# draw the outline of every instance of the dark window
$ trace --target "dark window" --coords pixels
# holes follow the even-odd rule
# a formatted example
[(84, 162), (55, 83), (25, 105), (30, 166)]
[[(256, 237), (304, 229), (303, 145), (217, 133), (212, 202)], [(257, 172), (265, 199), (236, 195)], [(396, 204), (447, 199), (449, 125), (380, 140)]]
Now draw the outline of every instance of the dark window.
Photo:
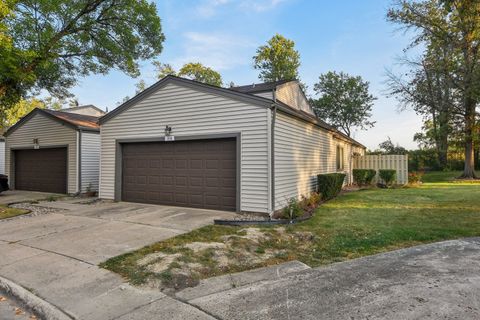
[(337, 146), (336, 153), (336, 165), (337, 171), (341, 171), (344, 170), (344, 148), (340, 146)]

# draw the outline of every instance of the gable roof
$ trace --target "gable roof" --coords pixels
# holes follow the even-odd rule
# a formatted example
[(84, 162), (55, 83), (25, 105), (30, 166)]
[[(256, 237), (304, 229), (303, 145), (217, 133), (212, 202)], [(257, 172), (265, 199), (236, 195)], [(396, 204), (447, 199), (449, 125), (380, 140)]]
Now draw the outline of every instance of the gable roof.
[(256, 84), (254, 83), (250, 85), (237, 86), (229, 88), (231, 90), (239, 92), (248, 93), (256, 93), (274, 90), (276, 87), (282, 84), (289, 82), (295, 81), (297, 80), (279, 80), (279, 81), (263, 83), (258, 83)]
[[(281, 111), (316, 125), (339, 136), (348, 141), (360, 147), (365, 148), (362, 144), (347, 136), (342, 133), (322, 120), (306, 112), (294, 108), (280, 101), (275, 101), (262, 97), (254, 95), (253, 92), (269, 91), (282, 84), (297, 80), (284, 80), (262, 84), (257, 84), (254, 89), (252, 85), (229, 88), (229, 89), (211, 85), (192, 80), (170, 75), (168, 75), (105, 115), (99, 118), (98, 124), (102, 125), (111, 119), (168, 84), (173, 83), (214, 94), (220, 95), (239, 100), (270, 108), (275, 106)], [(241, 91), (234, 89), (240, 89)]]
[(70, 127), (73, 129), (91, 131), (99, 131), (98, 117), (83, 115), (78, 114), (52, 110), (36, 108), (22, 118), (5, 132), (5, 136), (9, 135), (13, 132), (20, 127), (30, 119), (37, 114), (41, 114), (53, 120)]
[(88, 104), (90, 105), (85, 105), (73, 107), (62, 109), (63, 111), (67, 112), (80, 110), (90, 108), (95, 110), (103, 114), (105, 114), (105, 111), (99, 108), (94, 105)]
[(224, 88), (207, 84), (192, 80), (171, 75), (166, 76), (154, 84), (119, 106), (99, 119), (99, 124), (103, 124), (125, 110), (126, 110), (138, 102), (149, 96), (158, 90), (170, 83), (175, 83), (187, 87), (231, 98), (267, 107), (269, 107), (273, 104), (272, 100), (250, 94), (239, 92)]

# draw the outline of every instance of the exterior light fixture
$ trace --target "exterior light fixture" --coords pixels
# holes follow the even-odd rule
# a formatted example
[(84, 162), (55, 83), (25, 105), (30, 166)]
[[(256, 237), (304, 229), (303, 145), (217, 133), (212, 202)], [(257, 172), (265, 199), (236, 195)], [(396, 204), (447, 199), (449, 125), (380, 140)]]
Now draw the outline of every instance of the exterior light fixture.
[(172, 129), (170, 126), (166, 125), (165, 130), (165, 136), (170, 136)]

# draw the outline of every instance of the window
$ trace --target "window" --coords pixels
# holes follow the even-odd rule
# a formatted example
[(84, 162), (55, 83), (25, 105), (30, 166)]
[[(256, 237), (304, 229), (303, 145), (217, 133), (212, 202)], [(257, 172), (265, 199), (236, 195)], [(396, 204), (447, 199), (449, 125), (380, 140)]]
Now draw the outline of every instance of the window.
[(336, 151), (336, 165), (337, 171), (343, 171), (344, 169), (344, 148), (340, 146), (337, 146)]

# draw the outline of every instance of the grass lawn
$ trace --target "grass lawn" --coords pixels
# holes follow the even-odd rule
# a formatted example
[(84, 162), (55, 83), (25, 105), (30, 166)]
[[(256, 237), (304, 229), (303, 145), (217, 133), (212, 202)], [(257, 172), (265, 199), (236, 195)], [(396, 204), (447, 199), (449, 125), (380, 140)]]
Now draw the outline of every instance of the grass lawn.
[(30, 212), (27, 210), (20, 209), (16, 208), (10, 208), (4, 205), (0, 205), (0, 220), (13, 217), (25, 214)]
[(177, 289), (197, 283), (199, 279), (227, 273), (241, 271), (297, 259), (312, 267), (429, 242), (465, 237), (480, 236), (480, 184), (447, 182), (457, 176), (457, 172), (428, 173), (423, 179), (428, 182), (418, 187), (390, 189), (372, 189), (346, 193), (318, 208), (313, 218), (300, 224), (283, 227), (242, 227), (208, 226), (106, 261), (101, 266), (121, 274), (135, 284), (145, 284)]

